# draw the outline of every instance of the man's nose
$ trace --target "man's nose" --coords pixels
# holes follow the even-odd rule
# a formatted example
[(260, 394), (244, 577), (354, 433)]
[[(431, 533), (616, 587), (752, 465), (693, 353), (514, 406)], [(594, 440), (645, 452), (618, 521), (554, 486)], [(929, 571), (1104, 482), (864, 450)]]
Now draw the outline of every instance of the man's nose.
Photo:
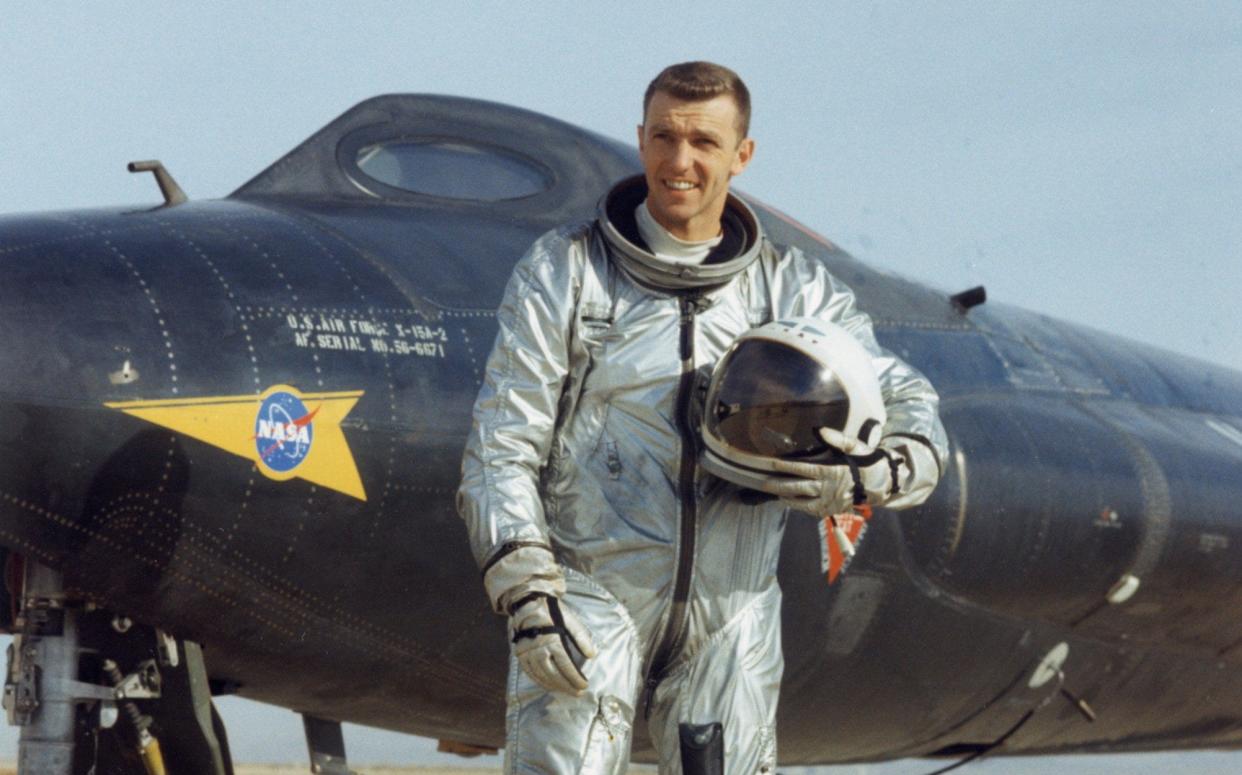
[(682, 140), (675, 145), (670, 162), (677, 171), (681, 171), (688, 170), (692, 165), (692, 147), (690, 143)]

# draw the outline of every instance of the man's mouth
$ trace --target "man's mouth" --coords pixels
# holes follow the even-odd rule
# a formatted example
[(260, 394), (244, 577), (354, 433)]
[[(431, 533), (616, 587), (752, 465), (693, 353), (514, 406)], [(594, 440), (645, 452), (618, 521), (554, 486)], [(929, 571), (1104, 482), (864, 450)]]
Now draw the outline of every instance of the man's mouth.
[(690, 181), (680, 180), (674, 180), (664, 179), (663, 183), (665, 187), (675, 191), (688, 191), (697, 187), (697, 184)]

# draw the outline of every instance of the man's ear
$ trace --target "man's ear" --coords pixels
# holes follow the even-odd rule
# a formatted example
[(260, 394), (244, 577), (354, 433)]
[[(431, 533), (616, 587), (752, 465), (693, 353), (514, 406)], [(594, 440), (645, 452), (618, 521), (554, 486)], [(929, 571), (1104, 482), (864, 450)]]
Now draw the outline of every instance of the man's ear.
[(740, 142), (736, 151), (730, 172), (732, 176), (736, 176), (744, 170), (751, 160), (754, 154), (755, 144), (752, 138), (747, 137)]
[(644, 125), (640, 123), (637, 127), (637, 131), (638, 145), (640, 152), (643, 150), (644, 142)]

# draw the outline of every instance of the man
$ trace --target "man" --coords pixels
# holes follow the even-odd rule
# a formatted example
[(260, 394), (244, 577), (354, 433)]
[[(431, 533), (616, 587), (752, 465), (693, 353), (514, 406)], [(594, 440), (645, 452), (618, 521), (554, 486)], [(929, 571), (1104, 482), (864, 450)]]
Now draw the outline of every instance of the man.
[(638, 138), (644, 175), (620, 182), (604, 199), (595, 222), (568, 226), (540, 237), (515, 269), (498, 314), (500, 330), (486, 369), (465, 457), (459, 503), (494, 610), (509, 617), (513, 652), (508, 689), (506, 771), (616, 773), (628, 763), (632, 723), (645, 718), (664, 773), (702, 768), (698, 749), (722, 740), (726, 773), (773, 772), (776, 759), (775, 710), (782, 670), (777, 563), (786, 512), (791, 508), (817, 515), (848, 509), (851, 480), (845, 467), (789, 463), (789, 478), (769, 488), (779, 499), (748, 506), (738, 488), (700, 470), (694, 406), (700, 377), (742, 331), (776, 318), (808, 315), (835, 322), (853, 333), (871, 353), (889, 414), (881, 445), (899, 466), (868, 466), (863, 475), (871, 502), (899, 508), (923, 501), (934, 486), (946, 448), (934, 391), (924, 378), (876, 344), (868, 317), (856, 309), (852, 293), (797, 250), (779, 250), (767, 241), (750, 207), (729, 193), (729, 183), (753, 158), (748, 90), (735, 73), (716, 64), (693, 62), (668, 67), (648, 86)]

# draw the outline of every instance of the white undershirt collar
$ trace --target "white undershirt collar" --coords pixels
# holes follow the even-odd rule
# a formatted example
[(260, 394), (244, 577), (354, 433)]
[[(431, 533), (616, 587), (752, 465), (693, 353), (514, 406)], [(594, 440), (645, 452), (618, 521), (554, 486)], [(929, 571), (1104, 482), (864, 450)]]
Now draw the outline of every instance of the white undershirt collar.
[(701, 265), (713, 248), (720, 244), (723, 238), (723, 232), (712, 239), (700, 241), (687, 241), (677, 238), (657, 222), (651, 214), (644, 199), (635, 210), (637, 229), (651, 251), (657, 257), (675, 264)]

